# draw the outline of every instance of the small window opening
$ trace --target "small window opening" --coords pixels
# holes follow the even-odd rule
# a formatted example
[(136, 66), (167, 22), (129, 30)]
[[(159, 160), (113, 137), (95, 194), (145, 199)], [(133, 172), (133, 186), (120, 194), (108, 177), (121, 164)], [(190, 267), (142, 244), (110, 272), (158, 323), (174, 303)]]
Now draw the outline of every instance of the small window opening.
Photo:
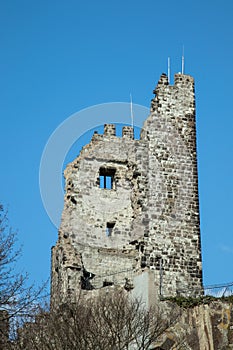
[(107, 222), (106, 229), (106, 236), (108, 237), (112, 236), (114, 225), (115, 227), (115, 223), (111, 222), (113, 223)]
[(100, 188), (107, 189), (113, 189), (114, 183), (114, 177), (116, 170), (113, 168), (100, 168), (99, 173), (99, 184)]
[(95, 276), (96, 275), (92, 273), (87, 271), (88, 270), (83, 269), (83, 276), (81, 276), (81, 289), (87, 290), (91, 290), (94, 289), (94, 288), (91, 283), (90, 280), (94, 278)]
[(104, 280), (103, 283), (103, 287), (110, 286), (112, 286), (114, 283), (111, 281)]

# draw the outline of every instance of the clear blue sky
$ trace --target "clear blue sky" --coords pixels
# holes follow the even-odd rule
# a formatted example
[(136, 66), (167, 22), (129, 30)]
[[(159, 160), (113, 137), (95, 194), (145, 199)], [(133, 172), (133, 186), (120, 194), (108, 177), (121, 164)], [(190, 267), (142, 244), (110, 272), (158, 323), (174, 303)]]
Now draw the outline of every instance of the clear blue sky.
[(204, 277), (205, 285), (233, 281), (232, 263), (233, 259), (233, 236), (232, 219), (233, 203), (232, 163), (233, 143), (233, 4), (232, 0), (160, 1), (151, 0), (139, 1), (108, 1), (52, 0), (28, 1), (5, 0), (0, 2), (0, 53), (1, 167), (0, 177), (1, 195), (0, 201), (9, 209), (10, 225), (19, 232), (19, 242), (23, 244), (23, 255), (19, 267), (29, 272), (31, 280), (39, 282), (48, 278), (50, 271), (50, 247), (56, 243), (57, 231), (50, 221), (41, 202), (39, 186), (39, 164), (45, 144), (56, 127), (74, 113), (95, 104), (115, 101), (128, 102), (131, 91), (135, 103), (149, 107), (153, 89), (161, 73), (167, 70), (167, 57), (171, 57), (171, 75), (181, 70), (182, 45), (185, 47), (185, 72), (194, 76), (196, 84), (197, 123), (200, 202)]

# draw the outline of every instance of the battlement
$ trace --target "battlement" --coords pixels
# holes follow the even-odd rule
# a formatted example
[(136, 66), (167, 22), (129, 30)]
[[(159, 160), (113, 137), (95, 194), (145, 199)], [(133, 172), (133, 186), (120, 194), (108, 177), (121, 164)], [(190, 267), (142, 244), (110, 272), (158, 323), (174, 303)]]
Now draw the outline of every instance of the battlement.
[(161, 87), (168, 86), (169, 84), (168, 78), (166, 74), (165, 73), (161, 73), (163, 74), (161, 75), (156, 87), (156, 89), (154, 91), (159, 88)]
[(192, 92), (193, 91), (194, 85), (194, 78), (192, 76), (179, 73), (176, 73), (174, 77), (174, 86), (178, 88), (190, 88)]
[(116, 126), (113, 124), (105, 124), (104, 127), (104, 135), (107, 136), (116, 136)]
[(96, 130), (93, 135), (92, 140), (103, 140), (104, 137), (116, 137), (118, 138), (122, 137), (124, 139), (134, 140), (134, 128), (131, 126), (123, 126), (122, 129), (121, 136), (116, 135), (116, 125), (114, 124), (105, 124), (104, 127), (104, 133), (102, 134), (98, 134), (98, 132)]
[(194, 84), (194, 79), (192, 76), (180, 73), (175, 74), (174, 77), (174, 85), (170, 84), (168, 80), (168, 76), (164, 73), (163, 72), (154, 90), (153, 91), (154, 94), (158, 94), (161, 90), (164, 90), (164, 88), (187, 88), (193, 90)]
[(163, 73), (160, 78), (153, 92), (155, 95), (151, 102), (151, 112), (165, 113), (166, 115), (177, 114), (194, 115), (195, 105), (194, 78), (189, 75), (179, 73), (175, 74), (174, 79), (174, 84), (169, 84), (167, 74)]
[(134, 137), (134, 128), (129, 126), (124, 126), (122, 129), (122, 137), (125, 138), (132, 139), (133, 141)]

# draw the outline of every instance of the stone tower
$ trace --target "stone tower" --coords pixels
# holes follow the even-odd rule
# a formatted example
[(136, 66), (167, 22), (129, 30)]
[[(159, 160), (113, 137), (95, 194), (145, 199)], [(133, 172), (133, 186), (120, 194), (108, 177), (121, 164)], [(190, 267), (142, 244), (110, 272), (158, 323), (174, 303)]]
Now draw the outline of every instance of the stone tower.
[(174, 85), (169, 85), (167, 75), (163, 73), (154, 91), (155, 96), (152, 100), (150, 114), (144, 123), (139, 140), (135, 140), (133, 129), (125, 125), (122, 130), (122, 137), (116, 136), (115, 125), (105, 125), (104, 134), (94, 133), (91, 142), (83, 148), (79, 156), (65, 169), (66, 189), (64, 205), (57, 245), (52, 248), (52, 276), (51, 295), (52, 305), (58, 305), (69, 300), (73, 301), (79, 296), (80, 292), (93, 294), (108, 286), (115, 285), (121, 286), (144, 298), (150, 304), (160, 296), (173, 296), (178, 294), (193, 295), (202, 294), (202, 263), (201, 256), (196, 143), (194, 78), (180, 73), (175, 75)]

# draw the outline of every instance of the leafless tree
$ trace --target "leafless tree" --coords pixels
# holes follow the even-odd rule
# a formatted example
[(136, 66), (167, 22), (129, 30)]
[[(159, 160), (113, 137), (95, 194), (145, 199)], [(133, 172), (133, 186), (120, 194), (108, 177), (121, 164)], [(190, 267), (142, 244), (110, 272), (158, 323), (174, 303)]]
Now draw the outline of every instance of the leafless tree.
[(57, 310), (50, 311), (49, 313), (41, 313), (34, 324), (26, 324), (20, 333), (17, 349), (32, 350), (78, 350), (124, 350), (133, 349), (142, 350), (151, 349), (152, 344), (154, 344), (163, 333), (177, 321), (178, 313), (174, 307), (167, 318), (163, 311), (157, 307), (147, 308), (140, 300), (134, 299), (124, 290), (117, 290), (113, 289), (92, 298), (88, 299), (80, 297), (78, 303), (65, 305)]
[(28, 286), (28, 275), (20, 273), (16, 268), (16, 265), (21, 253), (21, 249), (16, 249), (17, 234), (9, 225), (7, 215), (7, 211), (4, 210), (2, 205), (0, 205), (0, 343), (7, 342), (8, 340), (10, 325), (14, 325), (17, 319), (17, 324), (23, 315), (24, 319), (26, 315), (29, 316), (35, 313), (35, 307), (38, 301), (38, 298), (41, 297), (45, 290), (45, 286), (35, 289), (33, 285)]

